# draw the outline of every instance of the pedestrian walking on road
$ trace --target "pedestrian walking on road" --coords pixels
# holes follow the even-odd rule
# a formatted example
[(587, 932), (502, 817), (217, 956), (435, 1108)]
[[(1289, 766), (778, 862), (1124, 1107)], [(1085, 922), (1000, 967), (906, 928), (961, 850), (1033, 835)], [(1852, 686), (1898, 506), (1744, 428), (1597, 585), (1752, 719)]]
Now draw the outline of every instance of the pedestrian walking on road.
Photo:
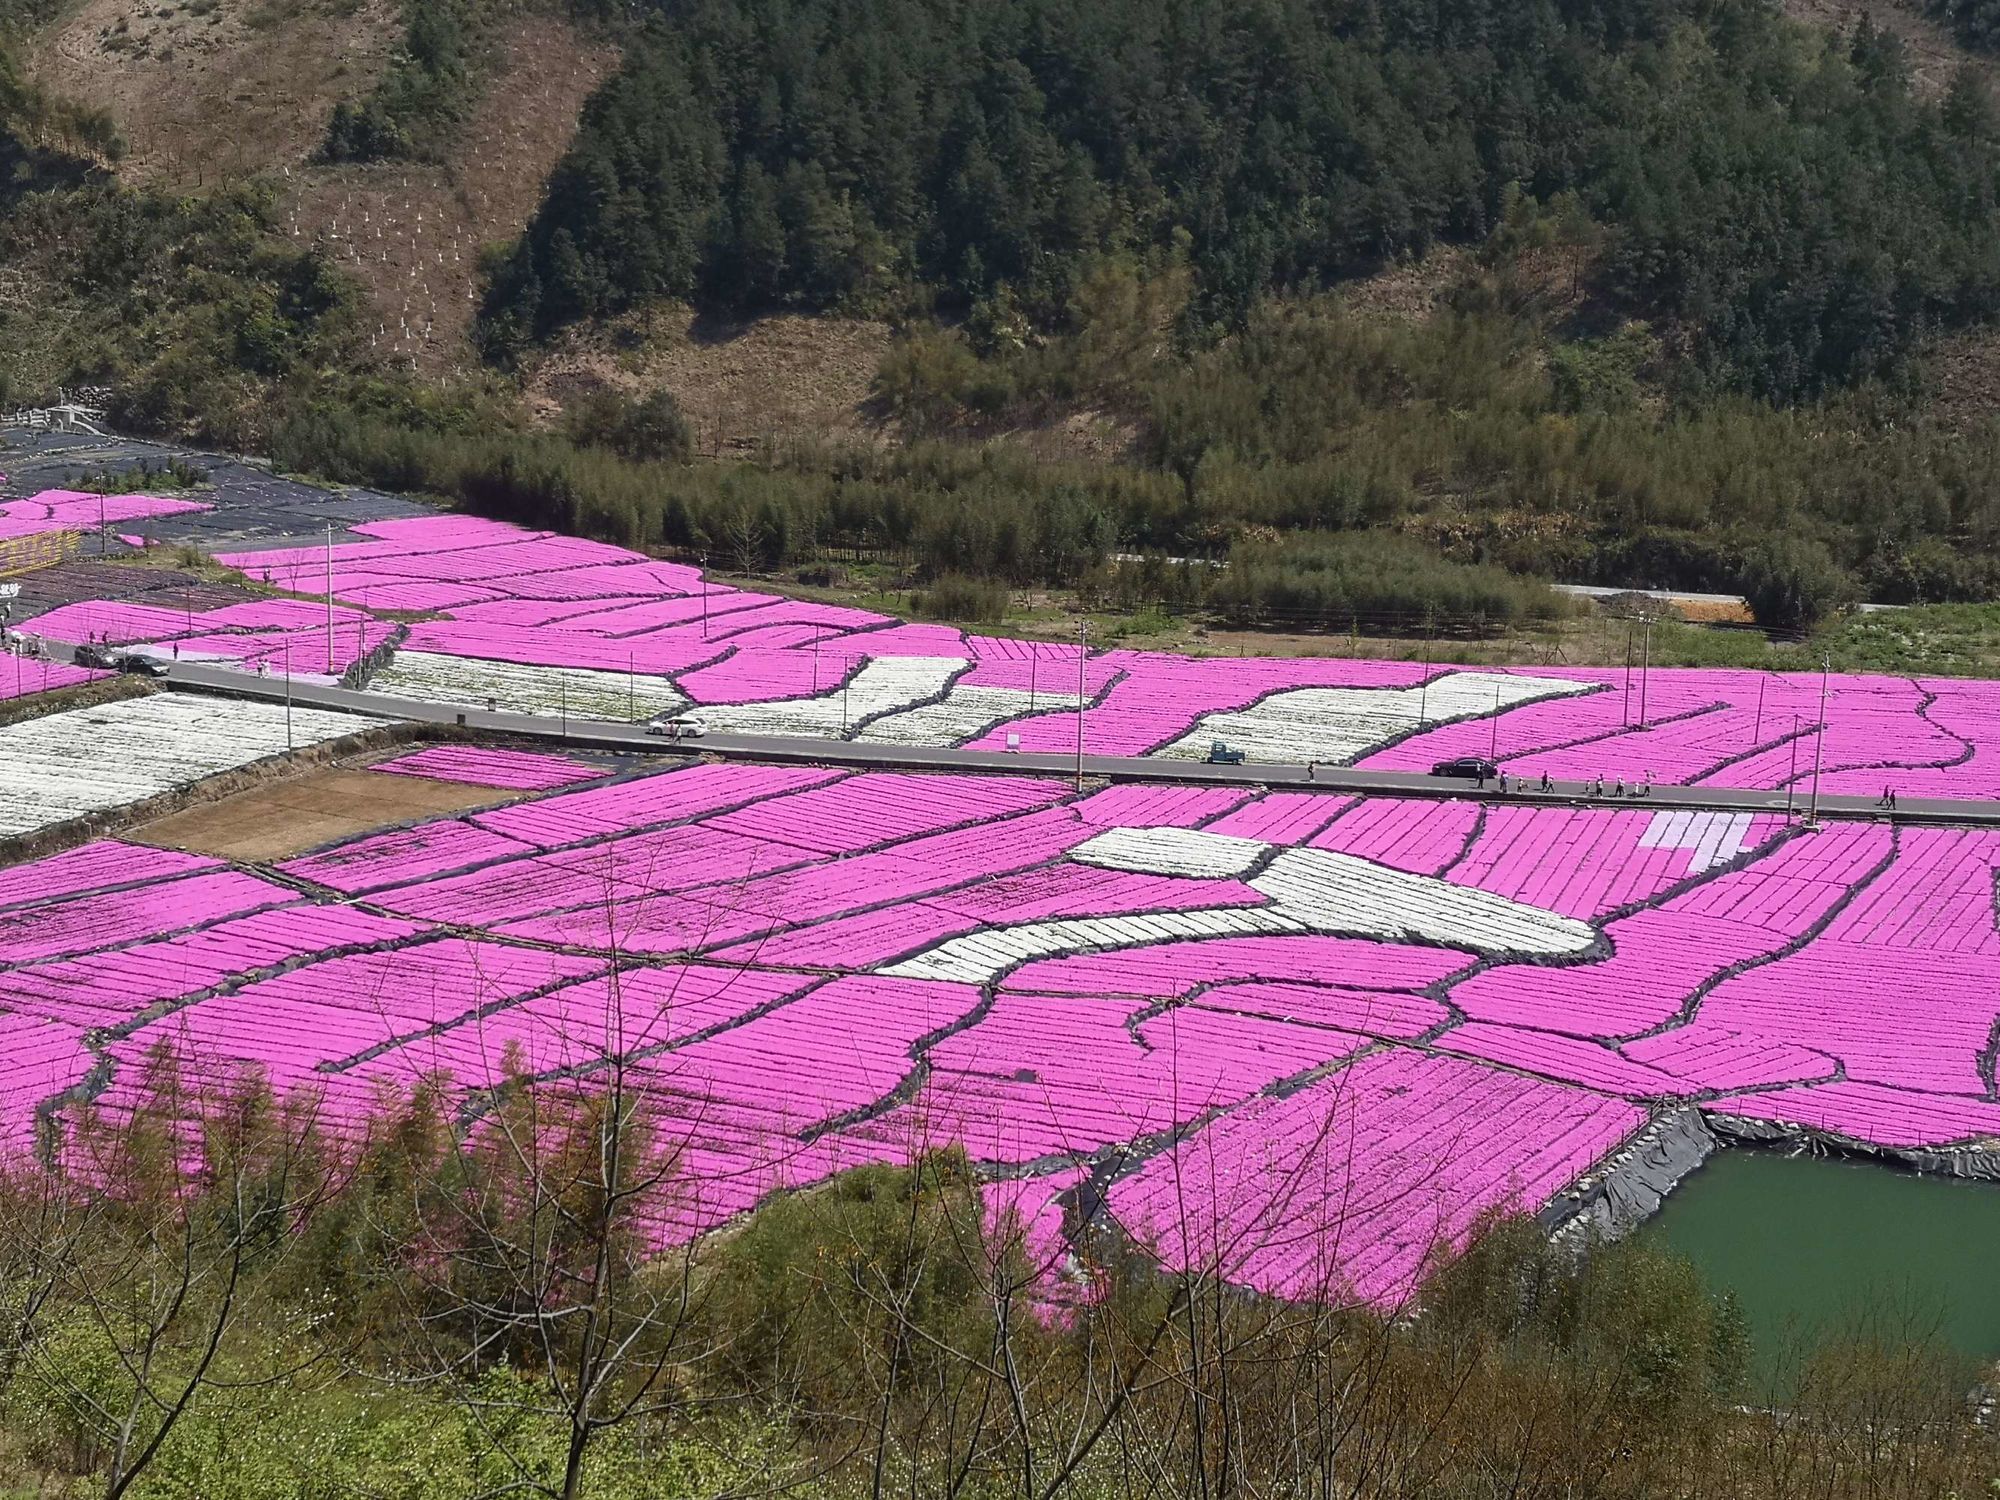
[(1306, 779), (1310, 782), (1316, 782), (1316, 762), (1308, 761), (1306, 768)]

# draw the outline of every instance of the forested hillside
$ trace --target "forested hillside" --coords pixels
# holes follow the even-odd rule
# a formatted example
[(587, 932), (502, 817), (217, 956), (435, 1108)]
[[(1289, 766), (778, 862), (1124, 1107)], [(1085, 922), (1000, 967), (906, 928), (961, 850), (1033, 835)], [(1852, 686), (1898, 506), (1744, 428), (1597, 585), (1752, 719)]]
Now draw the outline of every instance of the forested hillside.
[(1495, 228), (1510, 189), (1543, 201), (1574, 193), (1576, 218), (1610, 231), (1590, 285), (1611, 302), (1685, 325), (1688, 376), (1787, 401), (1890, 370), (1922, 331), (1987, 315), (2000, 297), (2000, 242), (1990, 231), (2000, 165), (1985, 100), (1966, 85), (1934, 108), (1912, 99), (1891, 39), (1870, 28), (1812, 44), (1763, 0), (1151, 0), (694, 0), (664, 12), (593, 107), (516, 259), (494, 288), (488, 326), (500, 345), (662, 295), (740, 307), (834, 308), (878, 303), (911, 286), (994, 319), (1059, 323), (1083, 268), (1108, 249), (1163, 256), (1182, 244), (1197, 279), (1190, 332), (1237, 327), (1259, 295), (1329, 283), (1440, 239), (1477, 242)]

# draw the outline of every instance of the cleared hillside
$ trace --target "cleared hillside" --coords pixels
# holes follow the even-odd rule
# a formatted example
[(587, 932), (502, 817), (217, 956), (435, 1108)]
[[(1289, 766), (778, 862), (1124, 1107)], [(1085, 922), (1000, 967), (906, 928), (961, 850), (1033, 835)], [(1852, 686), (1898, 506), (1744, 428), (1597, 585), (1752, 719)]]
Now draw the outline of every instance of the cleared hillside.
[(375, 83), (398, 43), (400, 24), (395, 0), (182, 0), (155, 6), (127, 0), (82, 0), (46, 27), (28, 53), (30, 75), (53, 93), (110, 113), (128, 147), (118, 172), (129, 184), (183, 190), (300, 166), (319, 145), (336, 102)]

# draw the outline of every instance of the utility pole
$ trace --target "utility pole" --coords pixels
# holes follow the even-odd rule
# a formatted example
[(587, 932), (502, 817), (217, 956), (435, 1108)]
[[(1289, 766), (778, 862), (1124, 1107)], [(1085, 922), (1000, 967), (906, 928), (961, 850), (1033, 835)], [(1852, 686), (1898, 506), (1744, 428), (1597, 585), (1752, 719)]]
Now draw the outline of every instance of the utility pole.
[(1501, 708), (1501, 682), (1496, 679), (1494, 710), (1491, 725), (1491, 732), (1488, 758), (1497, 763), (1497, 740)]
[(1642, 640), (1642, 653), (1640, 687), (1639, 728), (1645, 728), (1648, 721), (1648, 694), (1650, 655), (1650, 633), (1653, 625), (1653, 621), (1649, 615), (1644, 622)]
[(561, 715), (559, 739), (567, 741), (567, 681), (566, 676), (559, 678), (560, 692), (560, 711)]
[(1785, 814), (1788, 820), (1793, 812), (1794, 787), (1796, 778), (1797, 749), (1800, 730), (1799, 716), (1795, 714), (1793, 734), (1790, 739), (1790, 766), (1786, 783), (1786, 801)]
[(1764, 704), (1765, 690), (1768, 679), (1765, 675), (1760, 674), (1759, 685), (1759, 693), (1753, 730), (1752, 744), (1753, 748), (1760, 741), (1761, 729), (1761, 721)]
[(1824, 740), (1826, 729), (1826, 715), (1830, 670), (1830, 653), (1823, 655), (1822, 686), (1820, 702), (1820, 718), (1816, 740), (1811, 809), (1808, 820), (1809, 826), (1817, 826), (1821, 770), (1823, 761)]
[(628, 652), (628, 720), (636, 723), (636, 685), (635, 652)]
[(851, 658), (844, 658), (841, 690), (842, 712), (842, 727), (841, 736), (844, 740), (848, 736), (849, 714), (849, 689), (853, 671)]
[(700, 590), (702, 609), (702, 637), (705, 642), (709, 639), (709, 600), (708, 557), (705, 552), (703, 556)]
[(1077, 716), (1075, 778), (1075, 789), (1080, 793), (1082, 789), (1085, 734), (1085, 705), (1087, 681), (1087, 634), (1088, 624), (1087, 618), (1079, 621), (1079, 662)]
[(1430, 642), (1427, 623), (1426, 633), (1423, 645), (1423, 666), (1420, 689), (1419, 731), (1427, 727), (1427, 700), (1430, 659)]
[(99, 530), (100, 550), (100, 559), (107, 554), (107, 538), (106, 507), (105, 496), (100, 491), (99, 498), (100, 520)]
[(325, 590), (326, 594), (326, 638), (327, 676), (335, 675), (334, 631), (333, 554), (333, 526), (329, 523), (326, 528)]
[(1630, 724), (1633, 654), (1633, 634), (1631, 624), (1628, 619), (1626, 658), (1625, 663), (1623, 704), (1620, 723), (1627, 728)]
[(285, 699), (286, 735), (286, 753), (289, 758), (293, 752), (292, 701), (289, 662), (289, 635), (284, 642), (283, 656)]
[(1038, 642), (1030, 641), (1031, 662), (1030, 681), (1030, 702), (1028, 706), (1028, 711), (1031, 715), (1035, 712), (1036, 698), (1036, 689), (1038, 662)]

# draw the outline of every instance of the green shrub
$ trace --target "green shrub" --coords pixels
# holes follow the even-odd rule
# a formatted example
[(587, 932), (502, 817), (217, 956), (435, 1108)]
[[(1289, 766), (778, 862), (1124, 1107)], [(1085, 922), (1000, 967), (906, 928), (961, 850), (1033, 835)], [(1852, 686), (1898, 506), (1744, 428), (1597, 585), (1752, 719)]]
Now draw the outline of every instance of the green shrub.
[(578, 445), (603, 447), (633, 462), (684, 462), (692, 452), (692, 431), (672, 393), (662, 387), (638, 399), (629, 399), (607, 390), (595, 391), (568, 414), (565, 426), (568, 437)]
[(1811, 538), (1773, 537), (1754, 547), (1745, 558), (1741, 587), (1757, 623), (1769, 630), (1806, 632), (1857, 598), (1853, 576), (1839, 566), (1825, 546)]
[(1005, 619), (1010, 603), (1009, 591), (1003, 584), (958, 575), (945, 575), (911, 597), (912, 612), (925, 619), (959, 622), (995, 623)]
[(1227, 618), (1242, 623), (1268, 623), (1340, 629), (1358, 626), (1411, 628), (1432, 620), (1498, 627), (1559, 617), (1569, 606), (1554, 592), (1493, 567), (1452, 563), (1410, 539), (1371, 533), (1308, 533), (1276, 541), (1243, 541), (1234, 547), (1210, 594), (1211, 603)]
[(319, 155), (327, 162), (364, 162), (397, 159), (426, 160), (435, 158), (445, 143), (438, 137), (461, 116), (470, 103), (471, 51), (463, 0), (404, 0), (405, 45), (368, 98), (360, 102), (342, 101), (335, 106)]

